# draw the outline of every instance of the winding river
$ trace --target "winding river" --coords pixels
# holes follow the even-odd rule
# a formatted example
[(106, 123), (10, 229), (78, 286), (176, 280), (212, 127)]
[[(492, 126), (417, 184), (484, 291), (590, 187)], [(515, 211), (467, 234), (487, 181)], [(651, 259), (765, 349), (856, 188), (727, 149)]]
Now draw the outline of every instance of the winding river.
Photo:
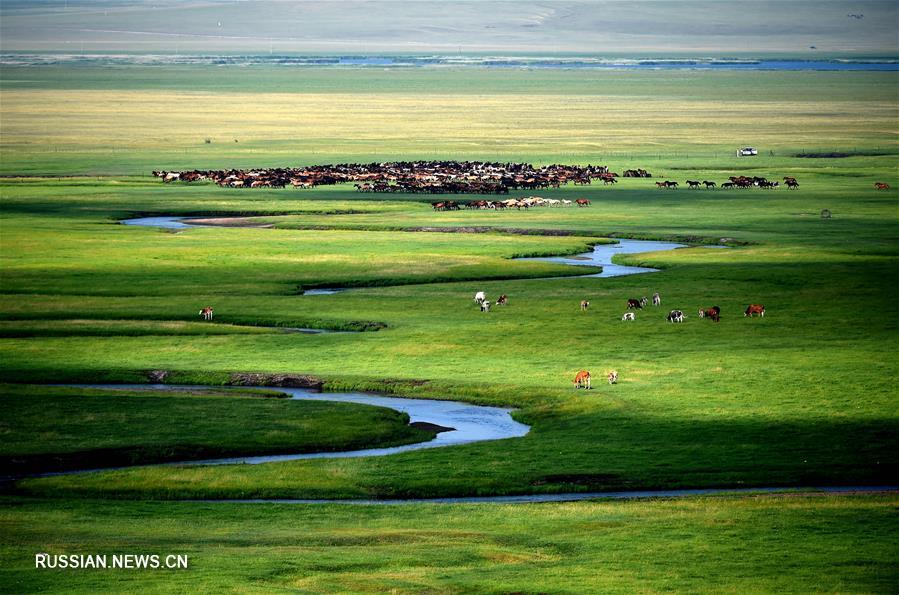
[[(391, 447), (366, 449), (362, 450), (233, 457), (169, 462), (164, 465), (202, 465), (257, 464), (307, 459), (344, 458), (382, 456), (417, 450), (459, 445), (476, 442), (522, 437), (529, 432), (530, 426), (515, 421), (511, 415), (513, 409), (487, 406), (480, 406), (457, 401), (392, 397), (361, 392), (337, 393), (320, 393), (310, 389), (296, 388), (268, 387), (290, 395), (290, 400), (325, 401), (348, 402), (389, 408), (409, 415), (410, 423), (423, 422), (447, 428), (428, 441)], [(150, 384), (79, 384), (72, 387), (124, 390), (221, 390), (223, 387), (185, 385)], [(88, 469), (51, 473), (46, 475), (71, 474), (113, 470), (111, 468)]]
[[(606, 278), (645, 273), (658, 272), (658, 269), (643, 267), (619, 265), (612, 262), (615, 255), (622, 255), (671, 250), (688, 246), (684, 244), (669, 242), (626, 239), (618, 239), (615, 243), (594, 245), (593, 251), (572, 256), (558, 257), (520, 258), (515, 260), (547, 261), (575, 266), (603, 267), (600, 273), (580, 275), (584, 277)], [(169, 216), (158, 216), (121, 220), (122, 224), (127, 225), (168, 229), (180, 229), (221, 226), (206, 225), (191, 223), (192, 218)], [(306, 290), (303, 295), (329, 295), (347, 290), (343, 288), (318, 288)], [(569, 277), (548, 277), (544, 279), (573, 278)]]

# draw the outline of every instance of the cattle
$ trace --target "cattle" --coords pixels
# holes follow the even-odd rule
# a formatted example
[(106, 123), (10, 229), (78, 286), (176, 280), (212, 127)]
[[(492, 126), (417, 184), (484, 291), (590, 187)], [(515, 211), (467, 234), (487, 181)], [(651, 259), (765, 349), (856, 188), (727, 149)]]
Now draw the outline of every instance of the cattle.
[(747, 308), (744, 313), (744, 317), (753, 317), (756, 313), (761, 317), (765, 317), (765, 308), (763, 305), (755, 304), (750, 304)]
[(653, 306), (658, 306), (662, 303), (661, 302), (660, 294), (657, 292), (653, 294), (652, 298), (652, 302)]
[(671, 310), (665, 319), (669, 322), (676, 323), (681, 323), (685, 318), (683, 312), (679, 310)]
[(645, 307), (649, 302), (648, 298), (645, 296), (643, 296), (640, 300), (641, 307)]
[(506, 294), (502, 294), (496, 301), (496, 305), (507, 305), (508, 301), (507, 295)]
[(211, 321), (213, 318), (213, 313), (214, 311), (212, 307), (208, 306), (202, 309), (199, 313), (200, 317), (201, 315), (205, 321)]
[(617, 371), (613, 370), (608, 373), (608, 374), (607, 378), (610, 385), (616, 384), (618, 380), (618, 375)]
[(580, 370), (576, 375), (574, 381), (574, 385), (576, 389), (584, 388), (585, 389), (591, 389), (591, 377), (590, 372), (585, 370)]
[(642, 301), (634, 298), (627, 299), (627, 304), (626, 309), (642, 309), (643, 305)]
[(479, 291), (474, 295), (474, 300), (477, 304), (481, 304), (486, 300), (486, 296), (484, 291)]
[(575, 200), (576, 204), (580, 207), (587, 207), (591, 204), (589, 200), (584, 198), (580, 198)]
[(890, 185), (886, 183), (880, 182), (876, 182), (874, 185), (876, 190), (888, 190), (890, 189)]
[(582, 300), (580, 304), (580, 307), (582, 311), (586, 311), (589, 307), (590, 303), (588, 300)]
[(633, 312), (625, 312), (620, 320), (625, 321), (634, 321), (635, 319), (635, 313)]
[(484, 301), (480, 303), (480, 311), (483, 312), (489, 312), (491, 303), (487, 300), (484, 300)]
[(789, 179), (785, 181), (785, 183), (790, 190), (798, 189), (799, 187), (799, 183), (794, 179)]
[(719, 322), (720, 318), (720, 306), (714, 306), (707, 309), (699, 309), (699, 318), (711, 318), (715, 323)]

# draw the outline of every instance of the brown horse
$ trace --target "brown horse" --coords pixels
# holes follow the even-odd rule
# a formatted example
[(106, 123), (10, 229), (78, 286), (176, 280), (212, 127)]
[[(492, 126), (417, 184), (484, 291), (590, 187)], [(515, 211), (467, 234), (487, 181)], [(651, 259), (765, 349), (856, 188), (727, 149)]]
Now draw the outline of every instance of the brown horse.
[(591, 377), (590, 372), (585, 370), (580, 370), (576, 375), (574, 381), (574, 385), (576, 389), (583, 388), (588, 390), (592, 388), (591, 383)]
[(575, 200), (576, 204), (580, 207), (586, 207), (590, 205), (591, 204), (589, 200), (584, 198), (580, 198)]
[(747, 308), (744, 313), (744, 317), (753, 317), (756, 313), (761, 317), (765, 317), (765, 308), (763, 305), (755, 304), (750, 304)]

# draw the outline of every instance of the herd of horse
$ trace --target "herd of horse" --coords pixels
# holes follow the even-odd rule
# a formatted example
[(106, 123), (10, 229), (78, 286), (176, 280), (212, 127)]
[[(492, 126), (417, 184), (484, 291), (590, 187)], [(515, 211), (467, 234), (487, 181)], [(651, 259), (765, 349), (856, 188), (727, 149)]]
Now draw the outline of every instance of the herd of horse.
[[(764, 177), (732, 176), (728, 180), (719, 186), (716, 182), (708, 180), (701, 181), (695, 180), (686, 180), (685, 183), (689, 189), (699, 189), (703, 187), (706, 189), (747, 189), (751, 188), (772, 189), (777, 189), (780, 185), (780, 181), (771, 181)], [(678, 182), (667, 180), (655, 182), (657, 188), (664, 189), (677, 189), (679, 186)], [(783, 181), (785, 186), (792, 190), (799, 188), (799, 184), (795, 177), (788, 176), (784, 176)]]
[(578, 198), (573, 201), (568, 199), (551, 199), (534, 196), (520, 198), (494, 201), (484, 200), (478, 200), (458, 202), (450, 200), (430, 203), (434, 211), (457, 211), (463, 208), (472, 210), (480, 210), (489, 209), (496, 210), (515, 209), (519, 210), (540, 207), (569, 207), (573, 205), (580, 207), (586, 207), (591, 204), (589, 200), (584, 198)]
[[(192, 182), (211, 181), (221, 186), (237, 188), (282, 188), (289, 186), (302, 189), (341, 183), (355, 183), (356, 191), (381, 193), (476, 194), (508, 194), (510, 190), (530, 190), (559, 187), (564, 184), (589, 185), (595, 179), (607, 184), (616, 184), (618, 173), (610, 172), (606, 166), (588, 164), (584, 166), (556, 164), (536, 166), (527, 163), (466, 161), (423, 161), (332, 164), (293, 168), (262, 168), (250, 170), (229, 169), (225, 170), (154, 171), (152, 175), (162, 178), (164, 182)], [(627, 170), (626, 177), (649, 177), (648, 173), (642, 170)]]

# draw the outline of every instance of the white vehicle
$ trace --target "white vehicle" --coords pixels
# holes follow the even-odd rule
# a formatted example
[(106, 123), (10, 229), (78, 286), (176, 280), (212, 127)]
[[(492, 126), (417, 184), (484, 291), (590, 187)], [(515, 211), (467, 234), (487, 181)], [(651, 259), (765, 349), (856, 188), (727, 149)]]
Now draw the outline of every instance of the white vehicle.
[(741, 157), (746, 156), (758, 156), (758, 150), (754, 148), (750, 147), (745, 147), (737, 150), (737, 156)]

